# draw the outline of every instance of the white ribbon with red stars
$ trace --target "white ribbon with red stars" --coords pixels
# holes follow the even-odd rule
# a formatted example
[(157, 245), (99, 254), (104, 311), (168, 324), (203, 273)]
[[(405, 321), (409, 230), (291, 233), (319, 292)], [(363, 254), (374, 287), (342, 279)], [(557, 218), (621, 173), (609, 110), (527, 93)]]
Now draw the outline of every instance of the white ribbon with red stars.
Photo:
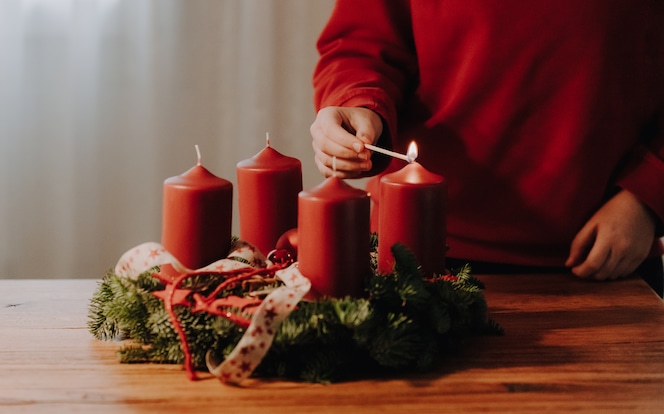
[[(206, 361), (209, 371), (223, 381), (236, 384), (249, 377), (269, 350), (277, 330), (282, 321), (287, 318), (311, 287), (310, 281), (300, 273), (296, 262), (291, 267), (277, 271), (276, 275), (284, 284), (270, 293), (263, 301), (254, 313), (249, 327), (234, 349), (221, 364), (217, 364), (209, 351), (206, 357)], [(154, 267), (169, 264), (177, 271), (182, 273), (194, 271), (185, 267), (159, 243), (149, 242), (135, 247), (122, 255), (115, 268), (116, 275), (134, 279), (140, 274)], [(195, 271), (200, 272), (205, 270), (226, 271), (246, 267), (266, 267), (266, 259), (255, 247), (248, 243), (240, 241), (232, 245), (232, 251), (226, 259), (222, 259)], [(242, 258), (241, 262), (232, 257)]]
[(231, 251), (227, 258), (219, 260), (197, 270), (189, 269), (183, 265), (159, 243), (153, 242), (144, 243), (128, 251), (122, 255), (115, 267), (115, 273), (119, 276), (135, 279), (140, 274), (145, 272), (153, 267), (168, 264), (172, 265), (175, 270), (181, 273), (206, 270), (213, 271), (227, 271), (240, 268), (249, 267), (257, 268), (266, 267), (266, 259), (254, 246), (249, 243), (241, 241), (236, 241), (231, 247)]
[(206, 359), (207, 366), (211, 373), (226, 382), (237, 383), (250, 376), (267, 352), (272, 343), (276, 331), (280, 324), (292, 311), (310, 288), (310, 281), (300, 273), (296, 263), (285, 269), (278, 271), (275, 275), (286, 284), (271, 292), (258, 307), (247, 330), (234, 349), (220, 365), (216, 365), (209, 352)]

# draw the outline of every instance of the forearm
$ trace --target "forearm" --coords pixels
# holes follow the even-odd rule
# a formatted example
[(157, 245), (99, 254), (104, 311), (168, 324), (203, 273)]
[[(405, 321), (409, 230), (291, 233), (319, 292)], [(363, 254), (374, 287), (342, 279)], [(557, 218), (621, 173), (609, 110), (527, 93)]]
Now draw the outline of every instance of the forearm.
[(385, 133), (394, 133), (397, 129), (397, 113), (403, 102), (404, 96), (413, 86), (413, 79), (417, 78), (417, 63), (414, 52), (407, 2), (399, 0), (382, 1), (376, 0), (359, 2), (352, 0), (339, 0), (336, 5), (335, 9), (317, 44), (320, 55), (320, 59), (315, 69), (313, 80), (314, 90), (314, 103), (317, 110), (329, 106), (362, 107), (373, 110), (383, 119)]

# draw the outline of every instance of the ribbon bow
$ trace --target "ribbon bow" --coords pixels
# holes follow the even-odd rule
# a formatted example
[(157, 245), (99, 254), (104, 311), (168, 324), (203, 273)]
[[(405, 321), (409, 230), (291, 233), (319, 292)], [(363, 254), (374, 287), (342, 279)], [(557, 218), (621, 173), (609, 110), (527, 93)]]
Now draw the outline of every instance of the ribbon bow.
[[(205, 311), (209, 313), (228, 318), (246, 329), (245, 333), (233, 350), (223, 362), (217, 363), (218, 358), (209, 351), (206, 355), (206, 363), (210, 373), (225, 382), (237, 384), (251, 375), (268, 351), (279, 326), (288, 316), (311, 287), (310, 281), (299, 272), (297, 263), (271, 264), (254, 246), (246, 242), (237, 241), (228, 257), (196, 270), (189, 269), (184, 266), (160, 244), (153, 242), (144, 243), (128, 251), (122, 255), (115, 268), (116, 275), (123, 277), (134, 278), (155, 266), (160, 266), (160, 272), (152, 274), (166, 285), (165, 290), (152, 293), (162, 299), (180, 338), (185, 356), (185, 367), (191, 380), (196, 378), (186, 337), (172, 306), (191, 306), (193, 312)], [(262, 301), (253, 299), (239, 298), (216, 298), (217, 293), (232, 284), (264, 273), (273, 273), (283, 284), (269, 293)], [(198, 275), (216, 275), (232, 276), (206, 297), (179, 286), (186, 278)], [(255, 306), (251, 320), (232, 314), (224, 308), (237, 306), (250, 307)]]

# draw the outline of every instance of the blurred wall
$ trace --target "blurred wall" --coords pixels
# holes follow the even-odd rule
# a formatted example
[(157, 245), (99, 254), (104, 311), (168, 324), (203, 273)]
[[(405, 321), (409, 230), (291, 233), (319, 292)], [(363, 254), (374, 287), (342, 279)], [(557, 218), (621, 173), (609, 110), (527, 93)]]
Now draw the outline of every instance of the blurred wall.
[[(146, 241), (160, 241), (162, 183), (165, 178), (182, 173), (196, 163), (195, 143), (201, 147), (203, 164), (215, 174), (235, 183), (235, 165), (265, 147), (265, 133), (269, 131), (273, 148), (303, 161), (305, 189), (323, 181), (313, 163), (309, 127), (315, 116), (312, 101), (311, 76), (317, 56), (314, 44), (333, 6), (333, 0), (1, 0), (0, 5), (0, 278), (99, 278), (127, 249)], [(239, 233), (237, 205), (233, 232)]]

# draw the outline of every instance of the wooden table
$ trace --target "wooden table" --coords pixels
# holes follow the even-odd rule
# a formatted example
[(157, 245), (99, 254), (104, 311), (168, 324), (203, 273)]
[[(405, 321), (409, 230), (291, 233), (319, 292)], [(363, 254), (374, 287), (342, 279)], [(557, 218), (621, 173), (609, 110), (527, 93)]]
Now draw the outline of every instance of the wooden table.
[(664, 302), (638, 278), (606, 283), (580, 281), (568, 275), (488, 275), (479, 277), (487, 284), (486, 296), (492, 316), (505, 328), (505, 336), (473, 338), (460, 354), (452, 356), (445, 368), (435, 374), (358, 381), (328, 385), (252, 380), (240, 387), (225, 385), (212, 378), (191, 383), (179, 365), (119, 364), (114, 356), (117, 343), (97, 341), (86, 329), (88, 302), (97, 285), (95, 280), (0, 280), (0, 412), (76, 412), (97, 413), (112, 412), (287, 413), (367, 413), (508, 412), (512, 413), (565, 412), (619, 412), (664, 413)]

